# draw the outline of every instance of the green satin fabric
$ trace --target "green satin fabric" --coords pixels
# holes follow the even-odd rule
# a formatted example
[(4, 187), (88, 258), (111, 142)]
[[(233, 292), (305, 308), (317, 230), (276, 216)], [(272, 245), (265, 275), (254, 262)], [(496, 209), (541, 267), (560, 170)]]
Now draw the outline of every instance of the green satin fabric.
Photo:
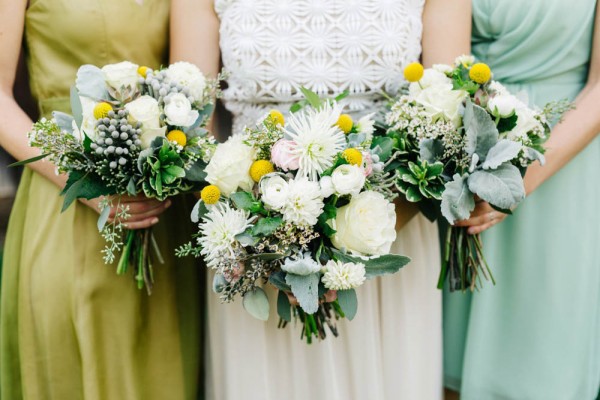
[[(131, 274), (116, 276), (115, 265), (103, 265), (100, 251), (105, 245), (96, 228), (97, 213), (77, 202), (61, 214), (62, 198), (57, 187), (26, 167), (21, 181), (9, 225), (4, 256), (0, 317), (0, 393), (3, 400), (41, 399), (133, 399), (195, 399), (199, 390), (201, 312), (201, 272), (192, 260), (175, 259), (173, 249), (189, 240), (193, 226), (189, 223), (190, 199), (178, 198), (154, 229), (166, 263), (155, 265), (155, 286), (152, 297), (137, 289)], [(32, 91), (39, 102), (41, 113), (47, 117), (52, 109), (68, 111), (68, 95), (78, 67), (86, 63), (101, 65), (126, 60), (156, 68), (166, 63), (168, 32), (169, 1), (145, 0), (140, 4), (133, 0), (32, 0), (25, 19), (25, 36)]]
[[(476, 294), (445, 293), (444, 312), (445, 377), (447, 386), (461, 390), (461, 400), (583, 400), (597, 398), (600, 382), (600, 141), (598, 137), (568, 165), (525, 200), (515, 213), (483, 235), (487, 259), (495, 274), (497, 286), (488, 285)], [(560, 0), (473, 0), (473, 54), (491, 65), (495, 78), (504, 83), (515, 93), (521, 91), (528, 95), (531, 103), (541, 107), (547, 102), (564, 98), (574, 99), (585, 83), (589, 64), (596, 2), (591, 0), (568, 2)]]

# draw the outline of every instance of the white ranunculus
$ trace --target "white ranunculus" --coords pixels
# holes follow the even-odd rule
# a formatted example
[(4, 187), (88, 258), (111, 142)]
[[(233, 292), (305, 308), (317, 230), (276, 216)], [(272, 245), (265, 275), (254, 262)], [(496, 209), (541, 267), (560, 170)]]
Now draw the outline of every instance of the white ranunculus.
[(149, 96), (145, 95), (140, 97), (133, 101), (125, 105), (125, 109), (129, 112), (128, 118), (131, 123), (140, 122), (142, 125), (142, 133), (140, 139), (142, 142), (142, 148), (148, 148), (153, 140), (159, 136), (165, 136), (166, 127), (160, 127), (160, 110), (157, 100)]
[(511, 140), (522, 139), (526, 138), (528, 133), (535, 131), (539, 132), (543, 132), (544, 128), (539, 120), (535, 118), (536, 114), (532, 109), (524, 105), (522, 105), (516, 109), (517, 120), (516, 125), (507, 135), (507, 138)]
[(115, 64), (111, 64), (101, 67), (106, 81), (109, 86), (116, 90), (120, 90), (123, 87), (134, 87), (138, 84), (139, 76), (137, 71), (139, 66), (127, 61), (126, 61)]
[(168, 67), (166, 71), (166, 77), (169, 82), (173, 82), (188, 89), (190, 95), (196, 100), (202, 100), (206, 86), (206, 81), (205, 77), (198, 67), (188, 62), (176, 62)]
[(182, 127), (188, 127), (194, 124), (199, 116), (198, 110), (193, 110), (190, 102), (184, 94), (180, 93), (176, 93), (167, 97), (165, 104), (164, 111), (167, 123), (173, 126)]
[(344, 164), (335, 169), (331, 176), (333, 186), (336, 192), (341, 195), (347, 195), (349, 194), (355, 196), (361, 191), (364, 186), (366, 177), (362, 169), (356, 165)]
[(396, 216), (394, 204), (386, 200), (382, 194), (372, 191), (365, 191), (352, 198), (349, 204), (338, 209), (337, 215), (331, 226), (337, 231), (332, 238), (333, 245), (339, 249), (345, 249), (350, 252), (363, 255), (381, 255), (389, 253), (392, 244), (396, 238)]
[(294, 274), (304, 276), (313, 274), (318, 272), (321, 270), (321, 266), (309, 255), (311, 254), (307, 254), (295, 259), (287, 258), (281, 268), (283, 271)]
[(516, 108), (522, 103), (515, 97), (507, 94), (508, 95), (497, 95), (489, 99), (487, 106), (491, 114), (496, 117), (505, 118), (511, 117), (515, 112)]
[(439, 87), (451, 89), (453, 85), (451, 79), (446, 76), (445, 73), (439, 71), (435, 69), (426, 69), (420, 81), (411, 83), (409, 87), (409, 91), (411, 96), (416, 96), (422, 91), (428, 88), (433, 87)]
[(324, 206), (323, 198), (321, 194), (321, 190), (318, 182), (311, 181), (304, 177), (289, 181), (287, 202), (281, 210), (284, 220), (300, 226), (312, 226), (316, 225), (319, 216), (322, 214)]
[(252, 190), (254, 183), (249, 174), (249, 170), (255, 158), (255, 151), (249, 146), (244, 143), (244, 137), (241, 135), (234, 135), (224, 143), (218, 145), (210, 161), (205, 170), (207, 174), (206, 180), (210, 183), (216, 185), (220, 190), (223, 195), (228, 196), (239, 188), (246, 191)]
[(260, 179), (259, 188), (264, 204), (271, 209), (279, 211), (285, 204), (287, 200), (288, 182), (279, 174), (269, 174)]
[(323, 198), (326, 198), (334, 194), (335, 192), (331, 176), (324, 176), (319, 181), (321, 192)]
[(416, 102), (425, 107), (425, 114), (436, 120), (440, 118), (453, 122), (456, 127), (460, 126), (461, 114), (463, 107), (463, 103), (467, 96), (467, 92), (460, 90), (453, 90), (451, 86), (440, 85), (429, 87), (419, 93), (415, 98)]

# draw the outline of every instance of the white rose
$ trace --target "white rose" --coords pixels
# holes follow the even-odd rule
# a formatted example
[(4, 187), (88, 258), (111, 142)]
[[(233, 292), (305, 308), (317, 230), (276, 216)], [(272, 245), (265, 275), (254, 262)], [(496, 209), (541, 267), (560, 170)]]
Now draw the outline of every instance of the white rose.
[(452, 89), (453, 85), (451, 79), (446, 76), (445, 73), (439, 71), (435, 69), (426, 69), (420, 81), (411, 83), (409, 87), (409, 91), (411, 96), (416, 96), (422, 91), (430, 87), (439, 86), (450, 89)]
[(194, 124), (199, 116), (198, 110), (193, 110), (190, 102), (184, 94), (180, 93), (176, 93), (167, 97), (165, 104), (164, 111), (167, 123), (173, 126), (184, 127), (188, 127)]
[(206, 80), (199, 68), (192, 64), (187, 62), (176, 62), (168, 67), (166, 71), (166, 77), (169, 82), (173, 82), (188, 89), (190, 95), (196, 100), (202, 99), (206, 85)]
[(270, 174), (265, 176), (260, 180), (259, 189), (262, 196), (262, 200), (265, 204), (265, 205), (274, 210), (280, 210), (285, 204), (287, 200), (288, 182), (280, 174)]
[(523, 139), (527, 137), (529, 133), (535, 131), (539, 132), (543, 132), (544, 128), (539, 120), (535, 118), (536, 114), (532, 109), (524, 105), (522, 105), (516, 109), (517, 120), (516, 125), (507, 135), (507, 138), (511, 140), (519, 139)]
[(140, 97), (133, 101), (125, 105), (125, 109), (129, 112), (128, 120), (132, 123), (138, 122), (142, 124), (142, 134), (140, 138), (142, 144), (142, 148), (148, 148), (153, 140), (159, 136), (165, 136), (166, 127), (160, 127), (160, 110), (157, 100), (149, 96), (145, 95)]
[(440, 118), (453, 122), (456, 127), (460, 126), (461, 112), (463, 108), (463, 103), (467, 96), (467, 92), (460, 90), (453, 90), (452, 87), (440, 86), (431, 86), (422, 91), (416, 96), (415, 100), (425, 108), (425, 114), (436, 120)]
[(249, 170), (254, 160), (255, 154), (254, 150), (243, 142), (244, 138), (242, 135), (236, 135), (231, 137), (224, 143), (218, 145), (210, 161), (205, 170), (207, 174), (206, 180), (210, 183), (216, 185), (225, 196), (228, 196), (239, 188), (246, 191), (252, 190), (254, 183), (249, 174)]
[(127, 61), (121, 62), (121, 63), (105, 65), (102, 69), (106, 81), (109, 86), (116, 90), (120, 90), (123, 87), (136, 87), (140, 78), (137, 71), (139, 66)]
[(366, 177), (362, 169), (356, 165), (344, 164), (335, 169), (331, 176), (333, 186), (336, 192), (341, 195), (349, 195), (355, 196), (361, 191), (364, 186)]
[(325, 176), (320, 179), (319, 184), (320, 184), (321, 194), (323, 198), (326, 198), (334, 194), (335, 192), (331, 176)]
[(511, 117), (515, 112), (516, 109), (521, 103), (517, 98), (511, 95), (497, 95), (489, 99), (487, 106), (491, 114), (496, 117), (505, 118)]
[(339, 249), (345, 249), (350, 252), (363, 255), (381, 255), (389, 253), (392, 244), (396, 238), (396, 216), (394, 204), (386, 200), (382, 194), (372, 191), (365, 191), (352, 198), (349, 204), (338, 209), (337, 216), (331, 226), (337, 231), (332, 238), (333, 245)]

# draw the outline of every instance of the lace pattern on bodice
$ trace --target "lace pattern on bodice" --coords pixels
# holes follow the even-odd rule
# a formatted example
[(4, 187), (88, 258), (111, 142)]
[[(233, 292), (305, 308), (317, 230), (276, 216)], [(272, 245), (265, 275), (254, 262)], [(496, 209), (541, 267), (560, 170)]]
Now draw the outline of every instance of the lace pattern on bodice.
[(224, 96), (225, 105), (234, 114), (234, 133), (242, 129), (244, 125), (253, 123), (269, 109), (275, 107), (287, 112), (290, 105), (301, 98), (300, 87), (307, 87), (323, 96), (333, 96), (347, 90), (351, 93), (344, 101), (349, 111), (363, 113), (372, 110), (382, 97), (380, 92), (395, 93), (402, 81), (402, 70), (405, 65), (419, 59), (422, 28), (421, 15), (425, 0), (215, 0), (215, 8), (221, 20), (221, 48), (224, 67), (230, 74)]

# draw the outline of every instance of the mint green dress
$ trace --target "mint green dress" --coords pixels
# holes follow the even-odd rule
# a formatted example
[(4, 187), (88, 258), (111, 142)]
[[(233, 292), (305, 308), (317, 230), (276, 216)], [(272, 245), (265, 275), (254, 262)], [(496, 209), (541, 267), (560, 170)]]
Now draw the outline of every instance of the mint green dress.
[[(557, 174), (526, 199), (514, 214), (484, 234), (486, 256), (495, 274), (497, 286), (488, 285), (476, 294), (446, 293), (444, 307), (445, 375), (447, 387), (461, 391), (461, 400), (594, 400), (598, 394), (600, 383), (600, 138), (596, 138), (589, 146)], [(514, 92), (525, 91), (531, 103), (541, 107), (547, 102), (564, 98), (574, 99), (585, 84), (590, 58), (596, 2), (591, 0), (474, 0), (472, 49), (475, 56), (491, 65), (495, 78), (505, 84)]]

